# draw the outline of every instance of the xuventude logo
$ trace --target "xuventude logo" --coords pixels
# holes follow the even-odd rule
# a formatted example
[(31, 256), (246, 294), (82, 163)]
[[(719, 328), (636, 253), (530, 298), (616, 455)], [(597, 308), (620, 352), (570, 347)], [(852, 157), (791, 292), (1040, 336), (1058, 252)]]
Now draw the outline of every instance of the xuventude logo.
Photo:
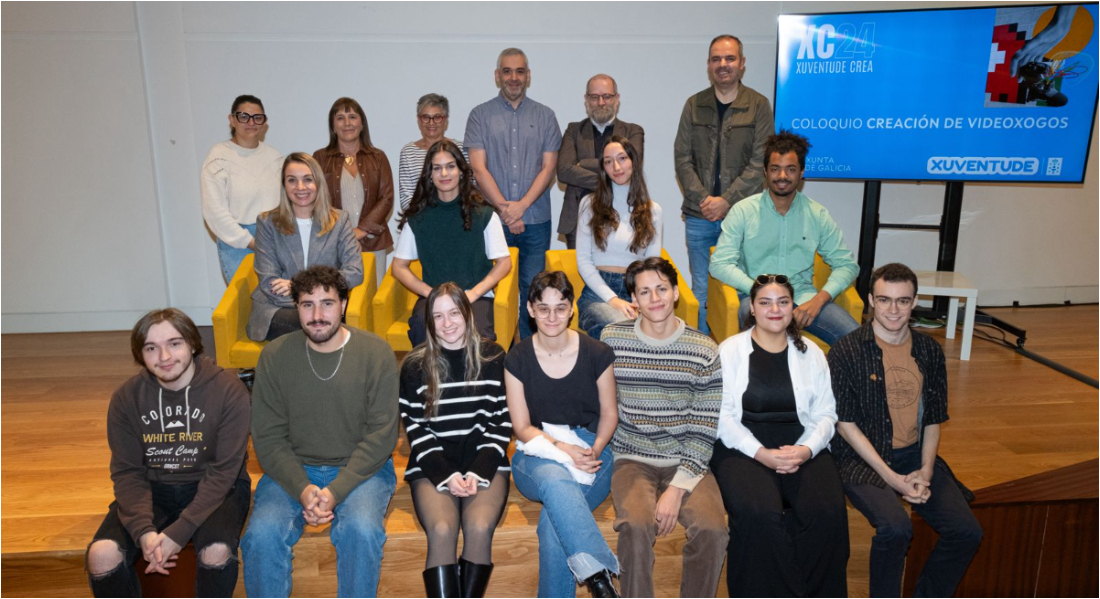
[(932, 174), (947, 174), (1025, 176), (1034, 175), (1038, 172), (1040, 163), (1039, 159), (1032, 157), (930, 157), (927, 163), (927, 173)]

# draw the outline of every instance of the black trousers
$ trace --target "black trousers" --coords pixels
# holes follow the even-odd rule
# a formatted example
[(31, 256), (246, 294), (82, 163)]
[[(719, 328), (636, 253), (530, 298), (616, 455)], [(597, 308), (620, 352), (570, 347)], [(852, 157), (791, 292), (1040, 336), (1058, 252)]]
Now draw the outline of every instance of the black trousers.
[[(941, 460), (936, 461), (931, 482), (931, 495), (927, 503), (911, 506), (938, 534), (939, 538), (920, 575), (914, 593), (914, 597), (952, 597), (955, 592), (982, 540), (982, 530), (951, 473)], [(872, 540), (870, 556), (870, 597), (897, 597), (901, 595), (905, 559), (913, 534), (912, 523), (893, 488), (881, 488), (871, 484), (847, 484), (843, 486), (854, 507), (864, 514), (877, 532)], [(905, 448), (894, 449), (891, 469), (900, 474), (908, 474), (921, 468), (920, 446), (915, 444)]]
[[(794, 474), (779, 474), (737, 450), (729, 449), (719, 441), (715, 445), (711, 468), (717, 480), (730, 521), (730, 538), (727, 557), (727, 581), (730, 597), (847, 597), (846, 575), (849, 547), (846, 507), (841, 482), (831, 453), (827, 449), (803, 464)], [(784, 515), (785, 503), (791, 510)]]
[[(191, 540), (197, 556), (208, 546), (218, 543), (226, 545), (230, 552), (230, 560), (224, 568), (206, 568), (199, 564), (195, 585), (195, 597), (232, 597), (238, 577), (237, 551), (240, 535), (247, 517), (251, 498), (250, 481), (239, 478), (223, 502), (194, 533)], [(116, 543), (123, 554), (122, 566), (107, 575), (97, 578), (89, 577), (94, 597), (140, 597), (141, 593), (134, 564), (141, 551), (123, 525), (118, 515), (118, 503), (112, 501), (107, 514), (92, 541), (110, 540)], [(151, 483), (153, 499), (153, 524), (159, 532), (176, 521), (183, 510), (193, 500), (198, 488), (198, 483), (179, 485)]]

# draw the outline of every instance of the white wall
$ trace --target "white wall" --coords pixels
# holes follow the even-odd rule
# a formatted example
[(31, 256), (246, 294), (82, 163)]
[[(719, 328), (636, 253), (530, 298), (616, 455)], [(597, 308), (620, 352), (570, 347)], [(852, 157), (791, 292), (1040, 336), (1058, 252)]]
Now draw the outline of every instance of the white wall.
[[(496, 93), (491, 74), (500, 48), (515, 45), (527, 51), (534, 77), (529, 96), (555, 109), (562, 127), (583, 117), (583, 84), (592, 73), (608, 72), (617, 78), (622, 96), (621, 118), (646, 126), (647, 177), (652, 195), (666, 208), (665, 245), (681, 268), (687, 265), (671, 145), (684, 99), (707, 85), (705, 63), (708, 39), (727, 30), (743, 38), (747, 60), (746, 84), (771, 98), (774, 85), (775, 17), (782, 12), (850, 10), (852, 3), (611, 3), (5, 3), (3, 10), (3, 283), (2, 332), (127, 329), (142, 311), (168, 304), (179, 306), (205, 325), (224, 288), (212, 239), (201, 221), (198, 170), (209, 147), (227, 137), (226, 114), (235, 95), (248, 92), (263, 98), (271, 123), (266, 142), (284, 152), (316, 150), (327, 142), (326, 115), (333, 99), (344, 94), (357, 98), (367, 111), (374, 144), (386, 151), (396, 171), (399, 147), (419, 136), (414, 120), (416, 98), (427, 92), (445, 93), (451, 100), (450, 136), (462, 138), (468, 110)], [(1079, 186), (967, 185), (956, 268), (979, 286), (984, 304), (1098, 301), (1097, 144), (1094, 133), (1087, 182)], [(881, 219), (885, 222), (939, 222), (943, 185), (885, 184)], [(859, 234), (862, 186), (854, 183), (809, 182), (804, 191), (830, 208), (855, 250)], [(936, 234), (886, 231), (880, 237), (876, 263), (898, 260), (926, 270), (936, 266)], [(563, 193), (553, 192), (555, 222)], [(883, 5), (859, 3), (859, 11)]]

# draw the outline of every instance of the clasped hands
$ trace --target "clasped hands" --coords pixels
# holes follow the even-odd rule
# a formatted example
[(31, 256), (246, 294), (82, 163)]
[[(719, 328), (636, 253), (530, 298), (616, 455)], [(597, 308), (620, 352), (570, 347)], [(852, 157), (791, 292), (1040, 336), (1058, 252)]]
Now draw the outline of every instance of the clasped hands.
[(776, 449), (760, 448), (754, 457), (757, 461), (780, 474), (793, 474), (799, 469), (800, 465), (812, 457), (812, 452), (808, 447), (801, 445), (785, 445)]
[(893, 480), (888, 481), (893, 489), (898, 492), (902, 499), (911, 504), (924, 504), (929, 500), (931, 495), (930, 486), (930, 477), (925, 475), (920, 469), (904, 476), (896, 474)]
[(724, 218), (732, 206), (727, 200), (719, 196), (707, 196), (700, 204), (700, 209), (705, 219), (712, 222), (716, 222)]
[(168, 570), (176, 566), (176, 560), (181, 547), (165, 534), (151, 531), (140, 536), (140, 543), (143, 556), (148, 563), (145, 574), (149, 574), (154, 572), (164, 575), (170, 574)]
[(551, 439), (554, 445), (570, 456), (573, 460), (575, 467), (583, 472), (595, 474), (600, 468), (602, 462), (592, 448), (585, 448), (564, 442)]
[(336, 505), (336, 501), (331, 491), (327, 488), (321, 489), (317, 485), (309, 484), (302, 492), (300, 496), (300, 502), (303, 507), (303, 515), (307, 523), (311, 525), (318, 525), (330, 522), (334, 516), (333, 511)]
[(447, 480), (446, 485), (451, 494), (456, 497), (472, 497), (477, 494), (480, 481), (477, 477), (472, 474), (468, 473), (464, 476), (456, 472), (452, 477)]
[(525, 230), (525, 225), (522, 220), (522, 218), (526, 210), (526, 206), (522, 200), (514, 202), (505, 201), (501, 203), (498, 210), (502, 221), (512, 234), (522, 234)]

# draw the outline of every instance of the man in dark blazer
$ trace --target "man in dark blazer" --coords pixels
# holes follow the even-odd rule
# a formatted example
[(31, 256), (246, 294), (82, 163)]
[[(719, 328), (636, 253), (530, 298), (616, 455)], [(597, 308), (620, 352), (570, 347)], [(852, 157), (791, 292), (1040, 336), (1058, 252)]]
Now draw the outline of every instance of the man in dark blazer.
[(644, 155), (644, 129), (640, 126), (616, 119), (620, 101), (615, 80), (607, 74), (597, 74), (588, 80), (585, 96), (586, 119), (569, 124), (564, 134), (557, 164), (558, 179), (567, 185), (557, 231), (564, 236), (569, 249), (575, 249), (579, 204), (584, 196), (594, 192), (597, 186), (597, 177), (602, 167), (602, 156), (604, 147), (610, 138), (617, 135), (627, 138), (635, 147), (640, 155)]

